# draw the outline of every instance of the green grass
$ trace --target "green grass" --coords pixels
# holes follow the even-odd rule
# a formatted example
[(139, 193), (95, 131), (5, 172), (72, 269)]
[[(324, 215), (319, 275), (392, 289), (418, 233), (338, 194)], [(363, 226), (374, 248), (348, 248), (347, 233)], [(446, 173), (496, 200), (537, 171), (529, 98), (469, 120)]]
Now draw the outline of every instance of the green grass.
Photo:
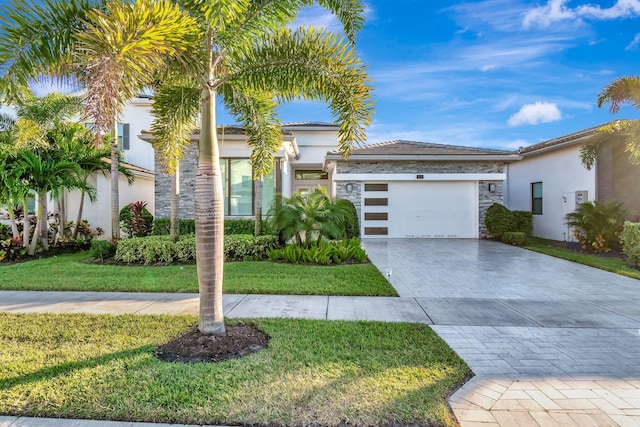
[(308, 426), (312, 424), (336, 426), (343, 420), (349, 425), (384, 425), (389, 422), (454, 426), (455, 422), (447, 409), (445, 398), (468, 374), (468, 367), (428, 326), (420, 324), (369, 322), (336, 322), (282, 319), (253, 321), (271, 337), (268, 348), (247, 357), (216, 364), (181, 364), (158, 361), (152, 353), (156, 346), (189, 329), (197, 320), (192, 316), (117, 316), (70, 314), (22, 314), (0, 313), (0, 415), (102, 419), (197, 424)]
[[(127, 266), (94, 264), (83, 262), (90, 257), (86, 252), (58, 256), (0, 267), (0, 290), (86, 291), (161, 292), (198, 292), (196, 265), (172, 266)], [(350, 295), (397, 296), (396, 291), (372, 264), (362, 264), (331, 266), (318, 266), (283, 264), (266, 262), (237, 262), (225, 264), (224, 281), (224, 293), (323, 295)]]
[(611, 272), (637, 279), (640, 279), (640, 271), (632, 268), (627, 265), (624, 260), (618, 258), (600, 257), (595, 255), (579, 253), (565, 248), (554, 246), (550, 240), (538, 238), (528, 238), (527, 243), (524, 248), (552, 256)]

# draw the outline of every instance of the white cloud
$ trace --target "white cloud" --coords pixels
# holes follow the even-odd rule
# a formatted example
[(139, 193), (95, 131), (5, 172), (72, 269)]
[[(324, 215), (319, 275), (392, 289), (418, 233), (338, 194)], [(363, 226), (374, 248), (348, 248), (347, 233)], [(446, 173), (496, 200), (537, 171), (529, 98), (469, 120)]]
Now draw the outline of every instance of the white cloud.
[(567, 6), (568, 0), (549, 0), (546, 5), (539, 6), (526, 12), (523, 19), (523, 26), (526, 28), (536, 25), (543, 28), (547, 28), (552, 24), (561, 21), (579, 21), (584, 18), (598, 20), (610, 20), (640, 16), (640, 0), (617, 0), (614, 5), (608, 8), (603, 8), (599, 5), (595, 5), (587, 4), (571, 8)]
[(560, 120), (562, 116), (561, 112), (555, 103), (541, 102), (537, 102), (533, 104), (527, 104), (522, 107), (519, 112), (511, 116), (508, 121), (507, 124), (512, 127), (528, 124), (534, 125), (541, 123), (546, 123)]
[(632, 42), (627, 46), (626, 45), (625, 50), (629, 51), (632, 50), (636, 50), (637, 47), (640, 43), (640, 33), (637, 33)]
[(497, 65), (493, 64), (489, 64), (491, 65), (485, 65), (480, 68), (481, 71), (483, 72), (487, 72), (493, 70), (497, 68)]

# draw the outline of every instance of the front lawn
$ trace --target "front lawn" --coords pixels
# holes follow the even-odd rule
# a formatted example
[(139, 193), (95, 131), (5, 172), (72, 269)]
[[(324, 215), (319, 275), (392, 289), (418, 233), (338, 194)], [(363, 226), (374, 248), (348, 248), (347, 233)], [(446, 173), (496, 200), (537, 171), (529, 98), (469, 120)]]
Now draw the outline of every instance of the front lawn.
[[(63, 255), (4, 266), (0, 266), (0, 290), (90, 291), (157, 292), (198, 292), (196, 265), (172, 266), (128, 266), (95, 264), (82, 262), (90, 258), (87, 252)], [(362, 264), (331, 266), (294, 265), (269, 262), (225, 262), (224, 281), (224, 293), (321, 295), (372, 296), (397, 296), (396, 291), (372, 264)]]
[(0, 313), (0, 414), (28, 416), (226, 425), (335, 426), (342, 422), (351, 425), (385, 426), (389, 423), (452, 426), (455, 422), (445, 403), (446, 396), (468, 375), (468, 367), (428, 326), (420, 324), (368, 322), (338, 322), (280, 319), (252, 321), (271, 337), (268, 348), (247, 357), (215, 364), (198, 363), (186, 364), (163, 362), (153, 356), (156, 346), (189, 329), (197, 322), (194, 316), (107, 316), (76, 314), (20, 314)]
[(527, 243), (524, 248), (552, 256), (615, 273), (637, 279), (640, 279), (640, 271), (636, 269), (629, 267), (623, 259), (616, 257), (609, 257), (577, 252), (567, 248), (558, 246), (558, 242), (539, 238), (528, 238)]

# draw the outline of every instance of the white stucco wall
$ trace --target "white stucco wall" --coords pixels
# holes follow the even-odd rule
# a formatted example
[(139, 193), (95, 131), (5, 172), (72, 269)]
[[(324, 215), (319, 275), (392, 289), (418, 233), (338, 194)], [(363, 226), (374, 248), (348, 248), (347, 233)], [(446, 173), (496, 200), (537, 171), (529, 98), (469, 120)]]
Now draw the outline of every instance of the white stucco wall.
[(129, 123), (130, 127), (130, 150), (123, 150), (125, 162), (153, 171), (154, 169), (154, 152), (151, 144), (142, 140), (138, 137), (143, 130), (149, 130), (153, 122), (153, 117), (151, 114), (152, 100), (145, 98), (135, 98), (128, 103), (123, 112), (119, 120), (120, 123)]
[(533, 215), (534, 228), (533, 232), (534, 236), (561, 241), (566, 240), (573, 240), (565, 218), (566, 214), (573, 211), (575, 207), (575, 191), (588, 191), (588, 200), (594, 200), (596, 196), (596, 177), (595, 168), (589, 171), (581, 164), (579, 155), (580, 145), (575, 145), (570, 147), (558, 149), (534, 156), (525, 157), (520, 161), (508, 164), (507, 175), (507, 185), (505, 203), (508, 209), (531, 211), (531, 184), (535, 182), (542, 182), (543, 192), (543, 206), (542, 215)]
[[(97, 199), (92, 203), (87, 195), (85, 198), (82, 217), (88, 221), (92, 228), (101, 227), (105, 233), (103, 237), (107, 238), (111, 236), (111, 191), (110, 174), (105, 175), (97, 174), (90, 178), (90, 182), (97, 190)], [(154, 204), (154, 179), (146, 174), (135, 174), (135, 183), (129, 186), (125, 177), (120, 176), (119, 181), (119, 203), (120, 209), (130, 203), (138, 201), (145, 201), (147, 204), (147, 209), (153, 213), (155, 209)], [(67, 210), (68, 220), (76, 221), (80, 200), (80, 191), (75, 191), (67, 195)]]

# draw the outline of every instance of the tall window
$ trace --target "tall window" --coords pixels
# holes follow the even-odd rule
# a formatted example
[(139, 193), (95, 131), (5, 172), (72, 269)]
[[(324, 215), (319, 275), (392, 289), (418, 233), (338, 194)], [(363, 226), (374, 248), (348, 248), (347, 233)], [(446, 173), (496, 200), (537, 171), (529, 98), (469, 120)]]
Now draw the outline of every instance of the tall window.
[(130, 135), (129, 137), (130, 129), (130, 124), (126, 123), (118, 123), (118, 130), (117, 128), (118, 136), (118, 145), (120, 149), (125, 150), (130, 150)]
[(543, 212), (543, 201), (542, 182), (536, 182), (531, 184), (531, 204), (532, 208), (531, 209), (533, 214), (541, 215)]
[[(253, 179), (253, 174), (250, 159), (239, 158), (222, 158), (220, 160), (223, 185), (224, 203), (224, 211), (226, 216), (250, 216), (254, 214), (255, 187)], [(275, 199), (277, 191), (277, 184), (276, 173), (278, 168), (274, 167), (269, 175), (263, 177), (263, 185), (262, 200), (263, 212), (267, 212)]]

